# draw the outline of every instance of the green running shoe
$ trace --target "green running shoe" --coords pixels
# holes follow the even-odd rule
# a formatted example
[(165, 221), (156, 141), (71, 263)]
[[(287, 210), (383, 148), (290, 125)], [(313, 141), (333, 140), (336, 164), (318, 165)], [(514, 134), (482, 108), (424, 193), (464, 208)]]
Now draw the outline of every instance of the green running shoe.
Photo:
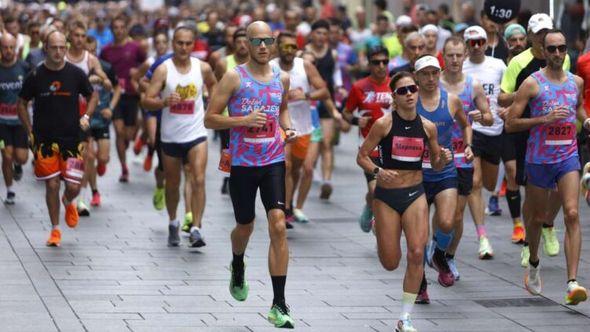
[(552, 257), (558, 255), (560, 250), (560, 244), (557, 238), (555, 228), (553, 227), (549, 227), (547, 228), (542, 228), (543, 250), (546, 255)]
[(229, 288), (230, 293), (235, 300), (240, 301), (245, 301), (247, 298), (249, 290), (249, 286), (245, 278), (245, 264), (244, 266), (244, 270), (241, 274), (237, 271), (233, 271), (233, 267), (230, 262), (230, 268), (231, 276)]
[(294, 329), (294, 319), (290, 316), (288, 308), (284, 309), (279, 306), (275, 304), (272, 307), (268, 315), (268, 319), (270, 323), (274, 324), (275, 328), (285, 328)]
[(521, 266), (525, 268), (529, 266), (530, 251), (528, 246), (523, 246), (521, 252)]
[(153, 205), (155, 209), (159, 211), (163, 209), (165, 205), (165, 189), (163, 188), (158, 188), (156, 187), (153, 194)]
[(185, 215), (183, 223), (182, 228), (181, 228), (183, 232), (190, 233), (190, 230), (192, 226), (193, 218), (192, 212), (189, 212), (185, 214)]
[(361, 215), (359, 218), (359, 224), (362, 231), (367, 233), (371, 231), (372, 225), (371, 220), (372, 222), (373, 214), (371, 208), (367, 205), (365, 204)]

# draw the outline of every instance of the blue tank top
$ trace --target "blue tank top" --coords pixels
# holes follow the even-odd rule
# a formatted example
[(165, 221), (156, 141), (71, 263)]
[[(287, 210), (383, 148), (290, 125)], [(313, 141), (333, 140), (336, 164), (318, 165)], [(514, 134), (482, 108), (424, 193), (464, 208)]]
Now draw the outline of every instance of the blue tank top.
[[(454, 163), (457, 168), (473, 168), (473, 164), (466, 161), (464, 155), (465, 145), (463, 139), (463, 133), (461, 128), (455, 120), (453, 127), (452, 134), (452, 144), (454, 155)], [(473, 78), (466, 74), (465, 81), (465, 86), (462, 92), (458, 96), (462, 103), (463, 111), (471, 123), (470, 117), (468, 115), (469, 112), (475, 110), (476, 106), (474, 100)]]
[[(417, 113), (435, 124), (437, 128), (438, 141), (439, 145), (452, 151), (452, 131), (454, 120), (448, 107), (448, 94), (444, 89), (440, 89), (440, 101), (435, 111), (430, 112), (424, 108), (420, 97), (418, 98), (417, 107)], [(447, 178), (457, 177), (457, 173), (456, 168), (453, 162), (449, 162), (441, 171), (435, 171), (431, 166), (428, 149), (426, 149), (423, 159), (423, 176), (424, 182), (437, 182)]]

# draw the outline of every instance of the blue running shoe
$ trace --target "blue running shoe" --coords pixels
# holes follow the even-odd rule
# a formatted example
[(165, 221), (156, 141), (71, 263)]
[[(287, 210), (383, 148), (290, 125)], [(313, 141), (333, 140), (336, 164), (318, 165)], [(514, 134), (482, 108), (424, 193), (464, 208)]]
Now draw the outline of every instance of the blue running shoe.
[(456, 262), (455, 262), (454, 258), (447, 258), (447, 263), (451, 272), (453, 275), (455, 281), (457, 281), (460, 279), (460, 275), (458, 270), (456, 266)]
[(359, 219), (359, 221), (360, 227), (363, 232), (367, 233), (371, 231), (371, 220), (373, 216), (373, 214), (369, 206), (365, 205), (363, 209), (363, 211)]
[(434, 250), (436, 246), (436, 243), (431, 239), (427, 244), (424, 253), (425, 257), (424, 258), (425, 263), (428, 264), (429, 267), (434, 268), (433, 261)]
[(502, 214), (502, 210), (499, 208), (498, 197), (496, 196), (490, 196), (487, 208), (486, 207), (486, 212), (488, 215), (495, 216), (499, 216)]

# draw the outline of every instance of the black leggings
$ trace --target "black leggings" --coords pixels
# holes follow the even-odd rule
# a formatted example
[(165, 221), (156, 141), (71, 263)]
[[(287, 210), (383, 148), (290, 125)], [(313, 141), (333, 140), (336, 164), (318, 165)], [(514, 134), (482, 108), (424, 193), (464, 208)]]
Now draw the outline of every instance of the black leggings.
[(401, 217), (409, 206), (424, 193), (424, 189), (422, 183), (419, 184), (414, 186), (404, 188), (388, 189), (382, 188), (378, 186), (375, 189), (374, 198), (379, 200), (386, 204), (397, 212)]

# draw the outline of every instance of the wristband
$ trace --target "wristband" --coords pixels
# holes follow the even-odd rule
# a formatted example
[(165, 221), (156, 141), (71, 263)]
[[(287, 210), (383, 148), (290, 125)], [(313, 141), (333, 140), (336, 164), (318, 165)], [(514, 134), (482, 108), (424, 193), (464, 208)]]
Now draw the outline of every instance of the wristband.
[(583, 125), (583, 129), (584, 128), (588, 130), (590, 130), (590, 118), (587, 118), (583, 123), (582, 127)]
[(357, 117), (353, 117), (350, 122), (353, 125), (358, 126), (359, 124), (359, 118)]
[(89, 120), (89, 118), (88, 114), (83, 114), (85, 115), (81, 116), (87, 120)]

